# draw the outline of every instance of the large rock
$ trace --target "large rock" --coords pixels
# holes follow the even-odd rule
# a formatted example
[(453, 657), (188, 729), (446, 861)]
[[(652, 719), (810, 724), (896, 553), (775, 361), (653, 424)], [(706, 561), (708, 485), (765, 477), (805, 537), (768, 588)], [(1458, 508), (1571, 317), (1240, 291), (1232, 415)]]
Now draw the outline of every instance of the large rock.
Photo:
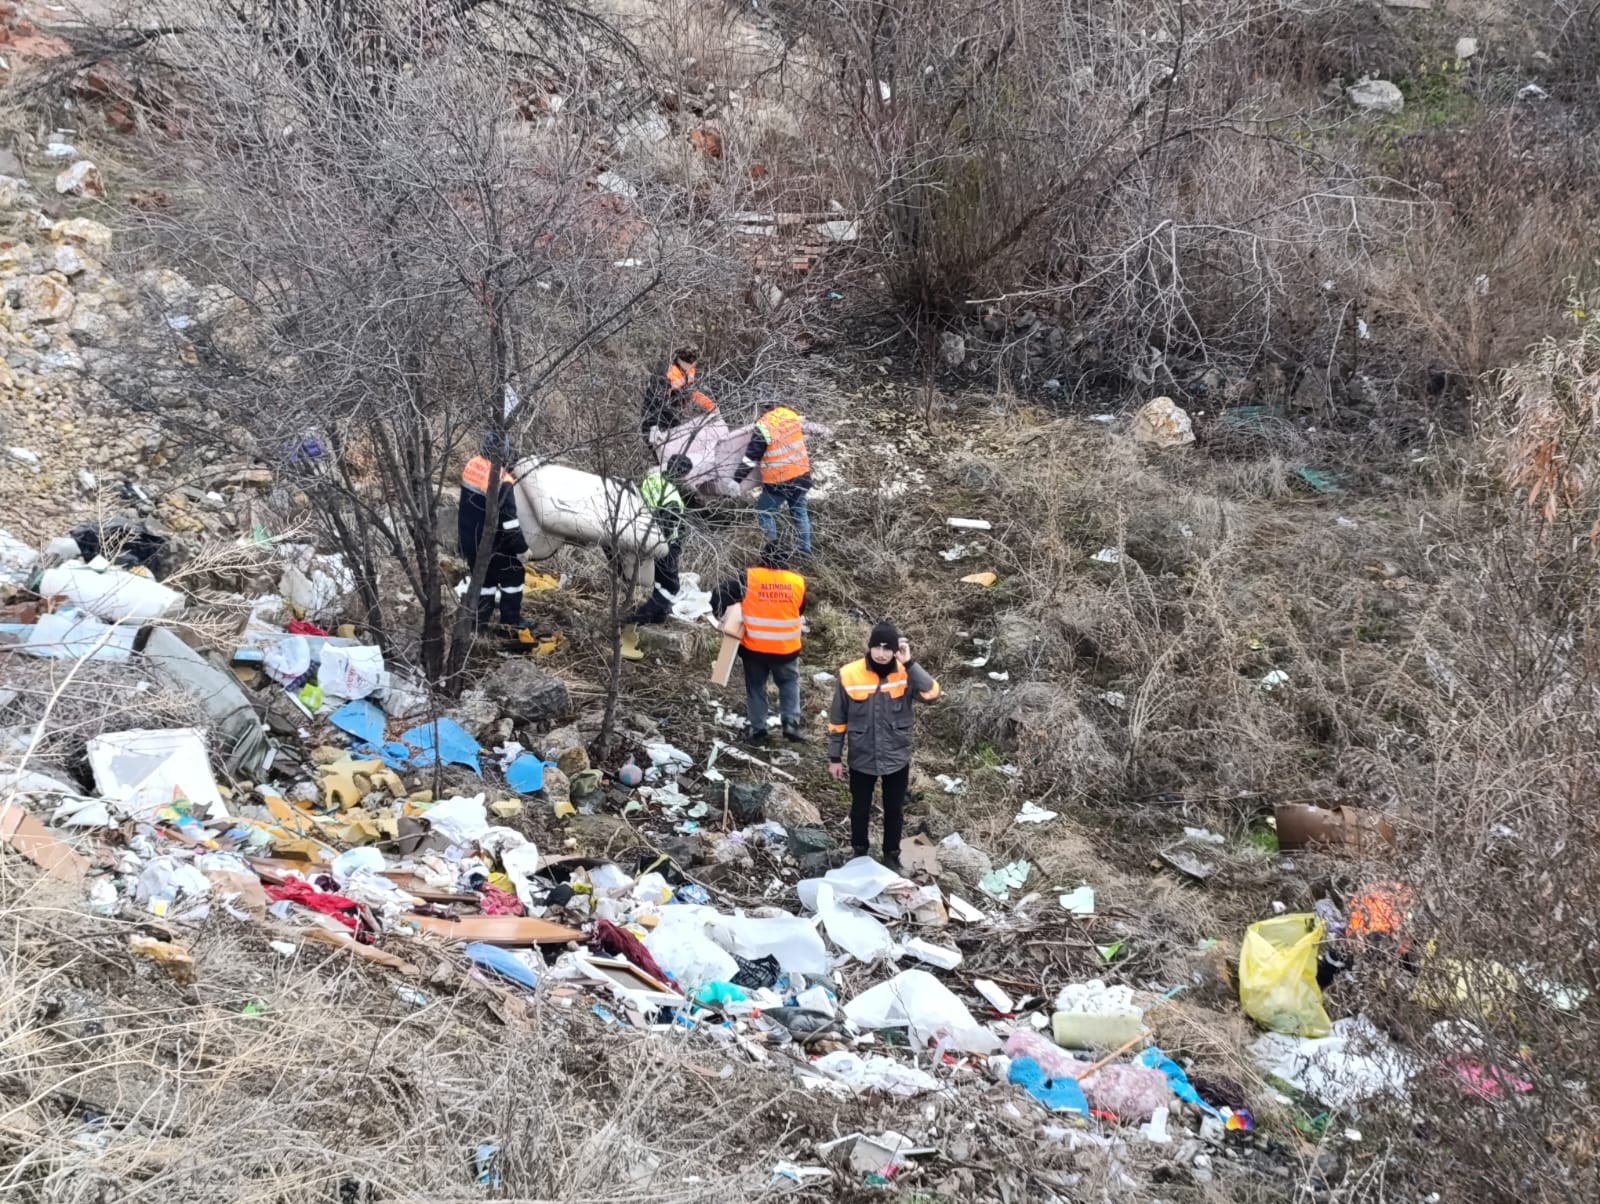
[(750, 781), (737, 781), (730, 784), (728, 796), (729, 812), (734, 821), (742, 827), (767, 821), (778, 822), (787, 828), (819, 825), (821, 821), (820, 811), (793, 787), (783, 783), (762, 783)]
[(1132, 421), (1132, 435), (1136, 441), (1164, 448), (1193, 444), (1195, 437), (1190, 416), (1169, 397), (1161, 396), (1147, 403), (1136, 413)]
[(54, 223), (50, 229), (50, 238), (57, 243), (66, 243), (76, 246), (98, 258), (107, 254), (111, 248), (113, 239), (112, 230), (100, 223), (86, 218), (74, 218)]
[(38, 276), (34, 276), (18, 282), (13, 286), (18, 293), (20, 302), (17, 308), (22, 317), (33, 324), (45, 324), (63, 321), (72, 315), (75, 299), (64, 276), (57, 272), (52, 271)]
[(1390, 81), (1367, 79), (1346, 88), (1346, 97), (1354, 107), (1365, 112), (1397, 114), (1404, 109), (1404, 97), (1399, 87)]
[(86, 160), (80, 160), (58, 174), (55, 181), (55, 190), (59, 194), (104, 196), (104, 187), (100, 173), (95, 164)]
[(569, 694), (564, 683), (541, 670), (527, 660), (513, 659), (505, 662), (483, 682), (483, 693), (498, 706), (502, 715), (510, 716), (520, 724), (543, 730), (557, 725), (568, 715), (571, 705)]

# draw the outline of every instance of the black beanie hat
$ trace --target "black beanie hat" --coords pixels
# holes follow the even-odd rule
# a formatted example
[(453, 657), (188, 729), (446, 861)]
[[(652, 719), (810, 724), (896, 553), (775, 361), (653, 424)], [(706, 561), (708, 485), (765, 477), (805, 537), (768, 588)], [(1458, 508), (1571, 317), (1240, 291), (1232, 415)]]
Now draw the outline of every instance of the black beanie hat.
[(894, 624), (887, 620), (879, 621), (872, 629), (868, 641), (868, 648), (883, 646), (891, 649), (898, 650), (901, 636)]

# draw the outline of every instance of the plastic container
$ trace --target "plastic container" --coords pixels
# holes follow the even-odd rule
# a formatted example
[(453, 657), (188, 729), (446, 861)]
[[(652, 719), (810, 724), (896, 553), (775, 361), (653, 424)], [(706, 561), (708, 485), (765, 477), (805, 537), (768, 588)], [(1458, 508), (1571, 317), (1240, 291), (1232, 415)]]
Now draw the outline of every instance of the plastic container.
[(1065, 1048), (1089, 1050), (1113, 1050), (1140, 1036), (1143, 1020), (1142, 1012), (1135, 1010), (1096, 1013), (1054, 1012), (1052, 1019), (1052, 1031), (1056, 1043)]

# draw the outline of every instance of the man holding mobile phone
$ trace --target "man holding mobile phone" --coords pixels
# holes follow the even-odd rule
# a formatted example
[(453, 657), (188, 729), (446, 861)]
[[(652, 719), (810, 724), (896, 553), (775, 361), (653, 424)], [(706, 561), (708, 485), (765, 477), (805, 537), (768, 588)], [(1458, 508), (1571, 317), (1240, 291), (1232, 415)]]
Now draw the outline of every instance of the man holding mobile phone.
[(910, 644), (887, 619), (874, 626), (869, 636), (866, 657), (841, 667), (829, 714), (829, 771), (835, 781), (845, 779), (847, 758), (852, 801), (851, 814), (852, 842), (856, 856), (867, 856), (873, 795), (881, 780), (884, 820), (882, 862), (890, 868), (900, 869), (900, 844), (912, 749), (913, 705), (917, 697), (928, 703), (938, 698), (941, 690), (936, 680), (915, 661)]

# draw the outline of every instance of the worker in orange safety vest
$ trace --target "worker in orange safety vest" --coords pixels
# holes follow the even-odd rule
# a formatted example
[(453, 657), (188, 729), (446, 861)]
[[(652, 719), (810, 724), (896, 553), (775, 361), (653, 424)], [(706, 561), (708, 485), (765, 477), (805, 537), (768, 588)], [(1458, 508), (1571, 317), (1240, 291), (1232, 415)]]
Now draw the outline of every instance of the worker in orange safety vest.
[(658, 365), (646, 383), (639, 431), (648, 444), (652, 429), (670, 430), (691, 417), (716, 415), (717, 407), (712, 398), (694, 386), (697, 376), (697, 352), (690, 347), (674, 351), (670, 361)]
[(514, 489), (515, 483), (508, 466), (513, 456), (508, 438), (495, 432), (485, 434), (480, 454), (471, 458), (463, 468), (458, 513), (458, 535), (460, 554), (467, 563), (468, 575), (457, 586), (457, 595), (464, 600), (485, 524), (490, 521), (487, 502), (495, 469), (498, 465), (498, 498), (493, 518), (494, 530), (491, 557), (479, 596), (475, 618), (480, 627), (491, 622), (498, 601), (500, 622), (512, 626), (520, 626), (524, 583), (524, 568), (519, 557), (529, 550), (518, 519)]
[(712, 593), (711, 606), (718, 619), (734, 602), (742, 603), (743, 623), (740, 652), (746, 687), (748, 742), (757, 746), (766, 744), (768, 711), (767, 688), (769, 678), (776, 683), (783, 737), (796, 742), (804, 739), (801, 730), (799, 660), (803, 639), (803, 614), (806, 603), (806, 581), (801, 574), (790, 569), (784, 557), (769, 548), (758, 565), (747, 569), (741, 578), (723, 582)]
[(741, 465), (734, 473), (734, 481), (740, 482), (759, 468), (762, 490), (756, 504), (757, 517), (770, 549), (777, 546), (777, 511), (787, 505), (795, 530), (795, 547), (799, 556), (809, 556), (812, 550), (807, 495), (812, 485), (811, 466), (801, 417), (794, 409), (782, 404), (769, 407), (761, 416), (747, 445)]
[(855, 856), (867, 856), (873, 793), (882, 782), (883, 832), (883, 865), (899, 870), (904, 804), (908, 789), (915, 701), (933, 702), (941, 695), (938, 682), (915, 660), (910, 645), (891, 621), (876, 623), (868, 637), (867, 656), (840, 668), (828, 718), (829, 773), (836, 781), (845, 778), (844, 759), (848, 751), (852, 842)]

